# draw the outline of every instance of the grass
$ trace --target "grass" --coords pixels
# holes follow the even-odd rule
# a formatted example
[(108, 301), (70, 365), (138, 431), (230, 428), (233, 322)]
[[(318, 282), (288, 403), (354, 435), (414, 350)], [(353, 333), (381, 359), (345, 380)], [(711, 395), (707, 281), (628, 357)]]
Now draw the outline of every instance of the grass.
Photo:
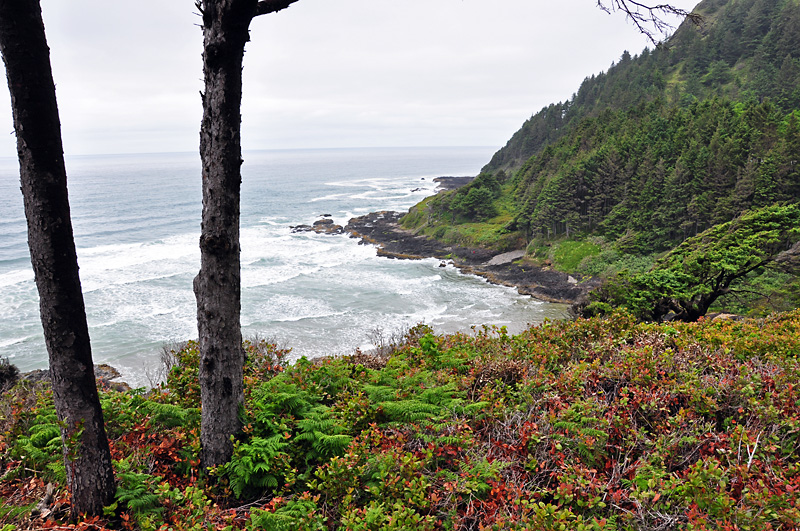
[(555, 244), (552, 253), (554, 265), (561, 271), (569, 273), (577, 272), (579, 266), (584, 259), (588, 257), (599, 255), (602, 249), (599, 245), (583, 240), (568, 240)]

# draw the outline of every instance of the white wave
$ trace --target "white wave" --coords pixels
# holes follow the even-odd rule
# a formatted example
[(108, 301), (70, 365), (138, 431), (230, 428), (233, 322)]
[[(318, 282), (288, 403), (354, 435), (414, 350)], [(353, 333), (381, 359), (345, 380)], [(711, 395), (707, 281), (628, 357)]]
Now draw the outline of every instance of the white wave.
[(0, 349), (8, 347), (22, 343), (32, 338), (32, 336), (24, 336), (26, 337), (21, 337), (5, 339), (0, 340)]
[(132, 244), (124, 244), (100, 246), (79, 251), (79, 260), (81, 267), (81, 275), (85, 293), (105, 288), (110, 285), (120, 285), (156, 281), (189, 274), (194, 275), (199, 268), (199, 249), (194, 236), (182, 235), (160, 241)]
[(259, 220), (260, 223), (272, 226), (278, 226), (282, 227), (286, 225), (291, 222), (288, 217), (278, 216), (267, 216), (269, 217), (264, 217)]
[(297, 322), (301, 321), (306, 320), (318, 319), (323, 317), (328, 318), (335, 317), (339, 317), (344, 315), (348, 312), (339, 311), (341, 312), (327, 312), (318, 314), (314, 314), (289, 316), (282, 317), (273, 319), (274, 322), (282, 323)]
[(347, 194), (330, 194), (324, 196), (316, 197), (308, 200), (307, 203), (313, 203), (325, 201), (333, 201), (346, 198), (350, 196)]
[(243, 325), (248, 326), (257, 321), (264, 322), (294, 322), (307, 319), (316, 319), (344, 314), (336, 310), (326, 301), (321, 299), (290, 295), (275, 295), (259, 303), (249, 305), (250, 309), (247, 313), (247, 321), (243, 320)]
[(32, 269), (24, 269), (22, 270), (14, 270), (6, 273), (0, 274), (0, 288), (6, 288), (20, 284), (31, 282), (33, 282), (34, 278)]
[(320, 268), (291, 266), (287, 265), (282, 267), (273, 267), (266, 269), (243, 269), (241, 279), (242, 289), (250, 289), (284, 283), (303, 275), (311, 275), (318, 271)]
[(376, 188), (380, 187), (386, 183), (391, 181), (387, 179), (375, 178), (368, 179), (364, 179), (345, 181), (336, 181), (324, 182), (325, 186), (338, 187), (349, 187), (347, 188), (370, 186)]

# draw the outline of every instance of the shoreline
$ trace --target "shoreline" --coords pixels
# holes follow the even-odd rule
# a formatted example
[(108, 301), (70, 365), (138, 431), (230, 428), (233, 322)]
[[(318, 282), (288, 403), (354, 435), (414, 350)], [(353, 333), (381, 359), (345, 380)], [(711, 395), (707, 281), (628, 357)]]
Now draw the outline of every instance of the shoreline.
[(515, 287), (520, 294), (527, 295), (546, 302), (572, 304), (583, 300), (596, 283), (590, 279), (583, 279), (547, 268), (543, 268), (524, 261), (524, 250), (502, 253), (496, 250), (448, 245), (425, 236), (418, 235), (401, 227), (398, 220), (406, 213), (392, 211), (379, 211), (350, 219), (344, 230), (352, 238), (360, 239), (359, 243), (375, 245), (379, 256), (398, 259), (416, 259), (435, 258), (450, 262), (463, 273), (482, 277), (494, 284)]

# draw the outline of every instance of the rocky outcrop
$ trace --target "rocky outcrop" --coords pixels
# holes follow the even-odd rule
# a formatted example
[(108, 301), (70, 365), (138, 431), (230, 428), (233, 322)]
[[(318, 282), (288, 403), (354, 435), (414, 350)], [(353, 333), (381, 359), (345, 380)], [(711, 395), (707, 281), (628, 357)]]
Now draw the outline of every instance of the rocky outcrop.
[(290, 226), (291, 231), (292, 233), (313, 232), (320, 234), (344, 234), (344, 228), (340, 225), (335, 224), (333, 220), (326, 215), (322, 218), (314, 222), (313, 225), (304, 225)]
[(504, 253), (491, 249), (451, 246), (402, 228), (399, 223), (402, 213), (390, 211), (382, 211), (351, 219), (344, 229), (352, 237), (361, 239), (361, 243), (378, 245), (378, 255), (401, 259), (421, 259), (431, 257), (448, 260), (465, 273), (483, 277), (492, 283), (516, 287), (519, 293), (529, 295), (544, 301), (571, 304), (583, 299), (591, 288), (598, 284), (594, 280), (578, 278), (547, 268), (542, 268), (524, 260), (524, 251), (520, 250)]
[[(94, 366), (95, 377), (99, 386), (118, 391), (129, 391), (131, 388), (126, 382), (111, 381), (121, 377), (121, 373), (115, 368), (106, 364), (100, 364)], [(33, 383), (37, 383), (43, 381), (49, 381), (50, 377), (50, 373), (49, 369), (40, 369), (24, 373), (20, 379)]]
[(444, 176), (442, 177), (438, 177), (433, 179), (434, 182), (438, 183), (438, 191), (447, 191), (456, 189), (467, 184), (472, 181), (475, 177), (471, 176), (461, 176), (457, 177), (449, 176)]

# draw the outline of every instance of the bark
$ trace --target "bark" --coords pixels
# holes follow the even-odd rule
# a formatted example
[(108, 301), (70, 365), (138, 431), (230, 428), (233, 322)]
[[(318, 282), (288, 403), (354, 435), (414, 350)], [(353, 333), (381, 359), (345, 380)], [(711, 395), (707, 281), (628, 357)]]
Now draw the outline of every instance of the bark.
[(73, 513), (102, 514), (102, 508), (113, 500), (115, 488), (111, 459), (95, 379), (87, 324), (71, 223), (59, 119), (46, 39), (39, 0), (0, 0), (0, 49), (5, 63), (11, 96), (31, 259), (40, 298), (40, 311), (49, 358), (55, 407), (62, 426), (65, 463)]
[(233, 450), (231, 436), (240, 431), (239, 409), (243, 402), (243, 368), (244, 358), (240, 321), (240, 257), (239, 234), (241, 169), (241, 123), (242, 71), (244, 47), (249, 38), (248, 28), (256, 10), (256, 0), (205, 0), (202, 5), (204, 40), (204, 68), (205, 90), (202, 96), (204, 113), (201, 128), (200, 150), (202, 162), (203, 208), (200, 243), (201, 255), (201, 268), (194, 285), (198, 309), (198, 325), (200, 352), (201, 422), (202, 463), (204, 467), (216, 466), (229, 461)]
[(283, 10), (299, 0), (203, 0), (197, 4), (203, 18), (204, 50), (203, 54), (205, 89), (202, 95), (203, 111), (200, 145), (203, 186), (203, 208), (200, 243), (201, 255), (201, 269), (194, 282), (198, 311), (198, 329), (200, 349), (201, 425), (202, 462), (205, 468), (220, 465), (230, 460), (233, 449), (231, 437), (240, 431), (239, 409), (243, 402), (243, 367), (244, 363), (240, 319), (240, 248), (239, 239), (241, 172), (241, 119), (242, 73), (244, 48), (249, 39), (249, 25), (254, 17)]

